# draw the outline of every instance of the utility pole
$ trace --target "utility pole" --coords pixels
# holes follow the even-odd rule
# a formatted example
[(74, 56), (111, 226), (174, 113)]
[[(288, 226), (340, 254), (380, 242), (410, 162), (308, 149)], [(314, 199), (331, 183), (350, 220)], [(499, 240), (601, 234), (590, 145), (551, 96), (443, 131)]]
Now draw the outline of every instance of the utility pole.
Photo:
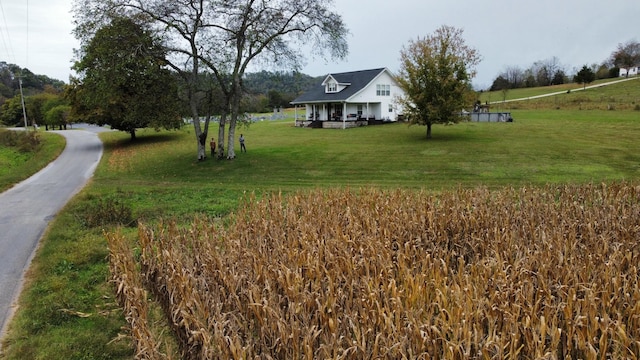
[(22, 86), (22, 81), (20, 77), (19, 80), (19, 85), (21, 97), (21, 101), (23, 114), (25, 130), (27, 130), (28, 129), (26, 111), (25, 104)]

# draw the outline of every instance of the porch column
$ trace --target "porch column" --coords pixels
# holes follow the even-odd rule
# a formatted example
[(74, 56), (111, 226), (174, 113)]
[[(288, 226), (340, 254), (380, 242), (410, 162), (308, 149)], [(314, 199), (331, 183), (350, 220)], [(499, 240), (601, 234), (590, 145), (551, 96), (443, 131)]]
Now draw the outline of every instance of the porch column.
[(344, 102), (343, 105), (342, 117), (343, 123), (343, 129), (346, 129), (346, 102)]

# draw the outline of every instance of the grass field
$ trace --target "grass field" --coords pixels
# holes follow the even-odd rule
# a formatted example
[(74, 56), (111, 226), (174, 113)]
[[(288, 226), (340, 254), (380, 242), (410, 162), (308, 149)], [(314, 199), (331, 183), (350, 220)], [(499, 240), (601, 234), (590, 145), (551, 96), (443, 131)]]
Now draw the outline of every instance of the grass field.
[[(627, 81), (608, 86), (602, 86), (608, 83), (625, 79), (611, 79), (599, 80), (587, 85), (596, 87), (583, 91), (581, 85), (573, 83), (546, 87), (511, 89), (505, 92), (499, 91), (480, 93), (479, 100), (483, 103), (488, 102), (493, 103), (491, 110), (540, 109), (586, 110), (640, 110), (640, 77), (634, 77)], [(529, 99), (522, 101), (500, 103), (515, 99)], [(556, 94), (550, 97), (534, 98), (546, 94)]]
[(43, 140), (41, 145), (36, 152), (23, 152), (13, 147), (4, 146), (0, 145), (0, 192), (4, 191), (37, 172), (61, 153), (65, 145), (65, 141), (63, 137), (52, 133), (39, 133)]
[[(580, 184), (621, 181), (636, 182), (640, 179), (640, 112), (618, 106), (616, 110), (577, 110), (554, 106), (554, 98), (526, 110), (525, 105), (511, 105), (514, 123), (466, 123), (450, 126), (434, 126), (433, 139), (426, 141), (426, 128), (399, 124), (341, 130), (301, 129), (292, 126), (293, 121), (259, 122), (238, 131), (245, 134), (248, 152), (231, 161), (196, 160), (195, 141), (192, 128), (169, 132), (140, 131), (138, 143), (131, 143), (126, 133), (101, 134), (106, 152), (90, 185), (71, 202), (53, 224), (37, 255), (15, 319), (3, 347), (6, 359), (37, 358), (83, 359), (88, 358), (131, 358), (133, 350), (125, 330), (125, 322), (108, 283), (107, 248), (102, 229), (112, 229), (110, 224), (93, 225), (87, 220), (91, 214), (113, 213), (112, 209), (130, 209), (131, 218), (153, 223), (162, 218), (175, 218), (182, 224), (190, 223), (197, 215), (209, 219), (224, 217), (235, 209), (249, 193), (289, 192), (333, 188), (366, 188), (421, 190), (437, 193), (463, 188), (541, 187), (547, 184)], [(125, 237), (136, 238), (135, 228), (124, 228)], [(634, 88), (619, 93), (634, 98)], [(596, 91), (583, 92), (583, 96), (592, 96)], [(607, 102), (592, 100), (599, 105)]]

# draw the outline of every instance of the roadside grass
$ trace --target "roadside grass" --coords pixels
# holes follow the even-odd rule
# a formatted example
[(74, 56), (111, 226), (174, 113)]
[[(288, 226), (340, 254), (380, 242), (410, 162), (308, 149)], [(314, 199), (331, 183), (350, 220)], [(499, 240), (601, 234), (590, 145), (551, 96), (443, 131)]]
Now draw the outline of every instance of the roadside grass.
[(106, 282), (108, 271), (106, 265), (108, 252), (100, 229), (87, 229), (80, 226), (73, 214), (78, 201), (74, 199), (53, 223), (45, 237), (28, 273), (24, 291), (21, 295), (20, 306), (11, 324), (5, 345), (9, 347), (4, 355), (8, 359), (132, 359), (131, 346), (118, 335), (124, 332), (122, 314), (113, 298), (111, 285)]
[(0, 145), (0, 192), (2, 192), (34, 174), (44, 167), (61, 153), (65, 146), (65, 142), (64, 137), (54, 133), (41, 132), (37, 134), (42, 138), (41, 146), (34, 152), (23, 152), (13, 147), (4, 146)]
[[(112, 231), (119, 226), (124, 235), (133, 239), (137, 236), (136, 223), (107, 224), (91, 228), (87, 220), (91, 213), (108, 210), (116, 199), (136, 218), (148, 223), (172, 218), (180, 224), (190, 223), (196, 217), (219, 221), (236, 208), (244, 197), (255, 194), (339, 187), (355, 189), (366, 187), (421, 189), (438, 192), (464, 187), (484, 186), (490, 188), (540, 186), (550, 183), (592, 183), (622, 181), (637, 182), (640, 178), (640, 129), (637, 111), (557, 110), (551, 106), (541, 110), (513, 109), (514, 123), (463, 123), (452, 126), (434, 126), (432, 140), (425, 140), (425, 127), (396, 124), (339, 130), (293, 128), (293, 120), (258, 122), (236, 131), (245, 135), (248, 153), (238, 153), (235, 160), (196, 160), (194, 131), (189, 127), (174, 132), (146, 130), (138, 132), (138, 142), (130, 143), (127, 133), (113, 132), (100, 134), (106, 150), (91, 182), (56, 218), (42, 242), (29, 273), (16, 315), (3, 344), (3, 359), (37, 358), (58, 359), (116, 359), (133, 357), (127, 326), (114, 298), (112, 285), (107, 283), (108, 251), (103, 231)], [(214, 125), (209, 135), (218, 133)]]

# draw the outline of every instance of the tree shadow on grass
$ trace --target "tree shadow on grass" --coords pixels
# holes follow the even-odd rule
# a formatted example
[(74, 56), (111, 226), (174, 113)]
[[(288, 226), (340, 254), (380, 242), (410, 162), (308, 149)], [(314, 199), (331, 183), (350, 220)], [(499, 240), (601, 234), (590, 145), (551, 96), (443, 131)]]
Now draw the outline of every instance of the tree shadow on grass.
[(472, 136), (463, 132), (458, 131), (454, 132), (446, 131), (448, 132), (439, 132), (436, 130), (432, 132), (432, 137), (427, 139), (426, 132), (419, 134), (412, 134), (411, 141), (420, 144), (438, 143), (460, 141), (467, 141), (473, 138)]
[(121, 139), (106, 141), (103, 145), (105, 150), (121, 149), (125, 149), (131, 147), (136, 147), (154, 144), (157, 144), (174, 141), (178, 141), (182, 135), (181, 133), (177, 132), (161, 132), (163, 133), (148, 134), (150, 133), (141, 134), (137, 134), (136, 140), (133, 140), (129, 137)]

